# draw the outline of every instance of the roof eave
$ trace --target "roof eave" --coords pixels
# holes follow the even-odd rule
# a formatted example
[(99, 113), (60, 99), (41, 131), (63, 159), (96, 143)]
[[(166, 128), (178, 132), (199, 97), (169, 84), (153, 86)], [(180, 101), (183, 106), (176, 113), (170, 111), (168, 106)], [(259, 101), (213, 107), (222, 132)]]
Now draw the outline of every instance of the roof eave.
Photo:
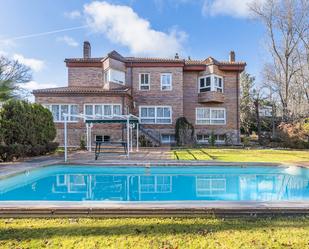
[(246, 66), (246, 63), (236, 64), (238, 63), (232, 63), (230, 64), (219, 64), (218, 66), (220, 70), (225, 71), (232, 71), (243, 72)]

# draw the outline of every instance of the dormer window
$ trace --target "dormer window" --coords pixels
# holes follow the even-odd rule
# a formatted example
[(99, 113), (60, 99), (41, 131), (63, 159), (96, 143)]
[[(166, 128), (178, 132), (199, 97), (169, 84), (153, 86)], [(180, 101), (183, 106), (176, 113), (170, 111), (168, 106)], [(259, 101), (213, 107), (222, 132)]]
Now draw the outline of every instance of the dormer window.
[(107, 72), (107, 81), (110, 82), (111, 82), (124, 85), (125, 83), (125, 72), (118, 70), (113, 69), (109, 69)]
[(208, 75), (199, 78), (199, 92), (206, 92), (210, 91), (223, 92), (223, 77), (215, 75)]

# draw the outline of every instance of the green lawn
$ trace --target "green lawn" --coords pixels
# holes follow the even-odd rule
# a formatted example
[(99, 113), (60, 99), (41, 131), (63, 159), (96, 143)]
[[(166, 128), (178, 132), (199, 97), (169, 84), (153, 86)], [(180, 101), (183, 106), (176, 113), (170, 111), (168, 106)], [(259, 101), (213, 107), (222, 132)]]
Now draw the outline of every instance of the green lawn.
[(158, 249), (203, 248), (225, 248), (229, 249), (238, 248), (244, 249), (249, 248), (297, 248), (302, 249), (309, 248), (309, 218), (301, 217), (299, 218), (283, 218), (239, 219), (191, 218), (193, 219), (179, 218), (117, 219), (70, 219), (66, 218), (60, 219), (0, 219), (0, 248), (67, 248), (87, 249), (96, 248), (115, 248), (120, 249), (125, 248), (140, 249), (154, 248)]
[(182, 160), (216, 160), (230, 162), (267, 162), (290, 163), (298, 163), (305, 162), (309, 163), (309, 151), (303, 150), (304, 151), (288, 150), (279, 150), (265, 149), (261, 150), (253, 149), (236, 149), (214, 148), (200, 148), (202, 149), (173, 150), (172, 155), (173, 159)]

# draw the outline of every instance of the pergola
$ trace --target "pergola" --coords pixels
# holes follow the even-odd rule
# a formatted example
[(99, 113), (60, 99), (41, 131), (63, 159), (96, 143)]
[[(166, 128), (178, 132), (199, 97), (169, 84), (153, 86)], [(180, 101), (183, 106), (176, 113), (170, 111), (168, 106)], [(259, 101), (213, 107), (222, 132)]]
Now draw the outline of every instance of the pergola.
[[(129, 158), (130, 152), (133, 152), (133, 128), (137, 127), (136, 128), (136, 135), (137, 139), (136, 144), (136, 150), (138, 153), (139, 149), (138, 137), (139, 135), (139, 117), (132, 114), (124, 115), (119, 115), (113, 114), (115, 115), (101, 116), (91, 116), (83, 114), (79, 114), (75, 115), (70, 115), (70, 117), (81, 118), (85, 120), (86, 126), (86, 137), (87, 149), (90, 153), (92, 150), (91, 145), (92, 141), (91, 140), (91, 136), (92, 128), (93, 124), (109, 124), (111, 123), (126, 124), (127, 134), (126, 142), (127, 144), (127, 155)], [(69, 114), (63, 114), (64, 118), (64, 161), (67, 162), (67, 126)]]

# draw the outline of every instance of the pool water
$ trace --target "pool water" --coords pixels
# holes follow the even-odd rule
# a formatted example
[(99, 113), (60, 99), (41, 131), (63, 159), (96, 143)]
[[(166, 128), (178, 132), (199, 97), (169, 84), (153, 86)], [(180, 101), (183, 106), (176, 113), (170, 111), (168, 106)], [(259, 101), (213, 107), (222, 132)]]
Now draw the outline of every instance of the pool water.
[(309, 200), (309, 169), (297, 167), (226, 167), (222, 166), (210, 167), (127, 167), (76, 166), (60, 165), (41, 168), (0, 180), (0, 201), (103, 201), (118, 201), (122, 202), (133, 201), (192, 201), (211, 200), (234, 201), (270, 201)]

